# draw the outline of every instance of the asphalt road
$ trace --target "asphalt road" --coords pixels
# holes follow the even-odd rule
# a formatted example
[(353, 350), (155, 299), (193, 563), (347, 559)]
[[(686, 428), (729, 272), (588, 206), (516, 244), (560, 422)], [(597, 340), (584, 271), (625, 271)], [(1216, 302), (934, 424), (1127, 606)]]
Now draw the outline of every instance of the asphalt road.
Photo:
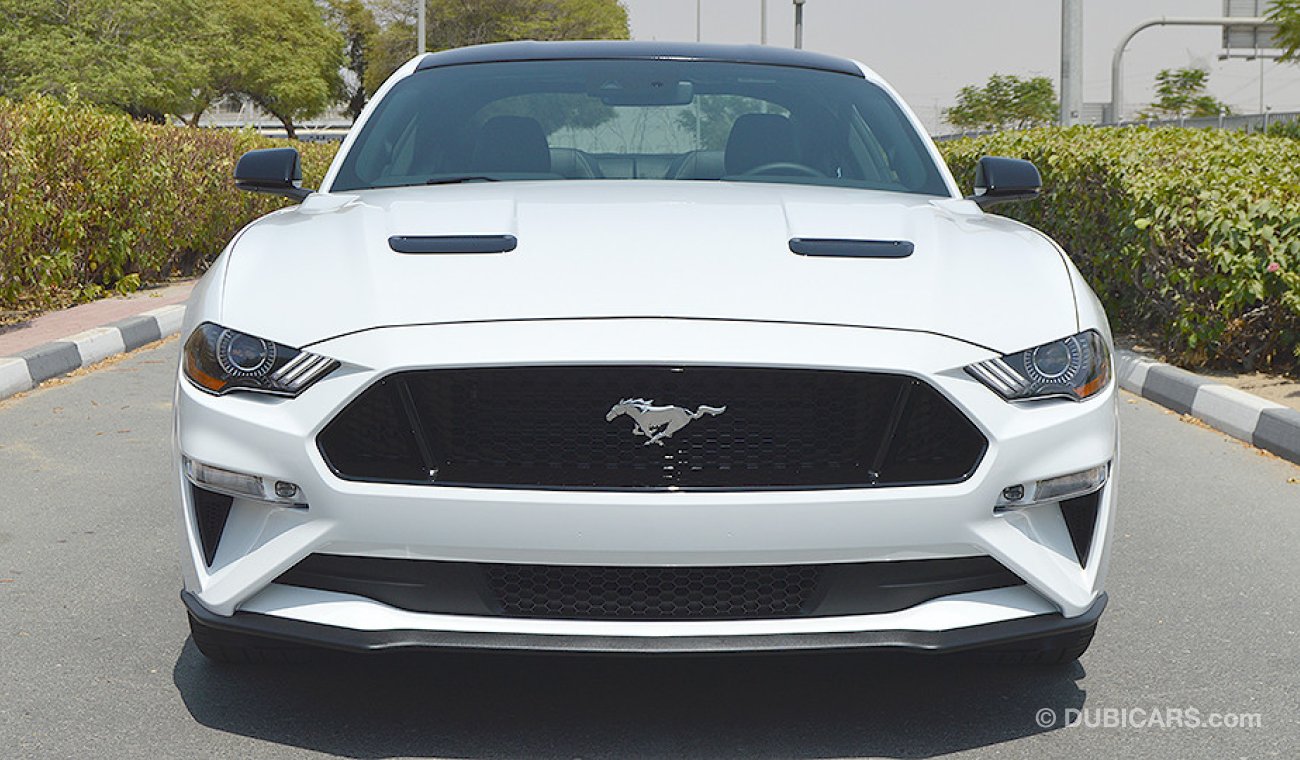
[[(190, 643), (180, 601), (169, 468), (170, 400), (175, 341), (0, 406), (0, 757), (281, 757), (326, 754), (363, 757), (805, 757), (884, 756), (1228, 758), (1300, 756), (1300, 487), (1300, 470), (1128, 395), (1123, 405), (1123, 499), (1109, 589), (1112, 600), (1092, 649), (1079, 664), (1064, 669), (1008, 669), (949, 659), (828, 655), (665, 660), (502, 655), (343, 657), (305, 668), (255, 669), (210, 666)], [(1258, 728), (1210, 728), (1211, 713), (1258, 715)], [(1088, 726), (1060, 727), (1069, 710), (1081, 711)], [(1158, 727), (1174, 721), (1174, 709), (1202, 727)], [(1045, 707), (1057, 715), (1055, 725), (1040, 727), (1036, 714)]]

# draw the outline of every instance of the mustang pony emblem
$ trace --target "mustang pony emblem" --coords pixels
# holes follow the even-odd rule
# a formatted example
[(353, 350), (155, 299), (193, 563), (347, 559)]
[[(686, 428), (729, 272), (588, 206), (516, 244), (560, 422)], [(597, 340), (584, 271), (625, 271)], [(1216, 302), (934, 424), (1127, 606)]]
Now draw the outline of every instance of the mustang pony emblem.
[(646, 436), (650, 438), (643, 445), (655, 444), (663, 446), (663, 438), (668, 438), (691, 422), (705, 415), (717, 416), (725, 412), (727, 407), (700, 406), (693, 412), (685, 408), (676, 406), (654, 406), (653, 400), (629, 398), (622, 400), (611, 408), (606, 417), (608, 423), (624, 413), (633, 419), (635, 426), (632, 431), (636, 436)]

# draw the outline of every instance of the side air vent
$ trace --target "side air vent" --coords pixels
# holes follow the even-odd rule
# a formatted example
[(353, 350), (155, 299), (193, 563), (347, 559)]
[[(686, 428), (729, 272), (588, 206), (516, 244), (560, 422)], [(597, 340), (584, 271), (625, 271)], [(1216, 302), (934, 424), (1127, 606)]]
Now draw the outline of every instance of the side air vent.
[(482, 236), (393, 236), (389, 238), (390, 248), (397, 252), (407, 254), (478, 254), (503, 253), (515, 250), (518, 241), (513, 235), (484, 235)]
[(1095, 531), (1102, 491), (1060, 502), (1060, 508), (1078, 558), (1080, 565), (1085, 567)]
[(198, 532), (206, 564), (210, 567), (213, 563), (218, 546), (233, 503), (234, 498), (191, 485), (192, 500)]
[(794, 253), (805, 256), (816, 257), (861, 258), (903, 258), (911, 256), (914, 251), (914, 243), (907, 241), (794, 238), (789, 241), (790, 250)]

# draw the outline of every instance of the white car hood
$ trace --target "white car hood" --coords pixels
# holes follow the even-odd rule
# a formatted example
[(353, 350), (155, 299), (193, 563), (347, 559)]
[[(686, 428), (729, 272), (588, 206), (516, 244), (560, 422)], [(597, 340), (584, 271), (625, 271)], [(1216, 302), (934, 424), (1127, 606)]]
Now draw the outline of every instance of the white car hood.
[[(971, 203), (904, 194), (768, 183), (617, 181), (549, 181), (487, 183), (366, 191), (350, 198), (324, 194), (252, 224), (233, 245), (225, 268), (221, 320), (227, 325), (298, 347), (373, 327), (470, 321), (618, 317), (667, 317), (833, 324), (923, 331), (951, 336), (1003, 352), (1027, 348), (1077, 331), (1072, 285), (1061, 253), (1041, 235), (1014, 222), (980, 213)], [(401, 254), (388, 247), (389, 236), (505, 234), (517, 236), (517, 250), (496, 254)], [(809, 258), (791, 253), (788, 240), (797, 237), (912, 241), (916, 252), (902, 259)]]

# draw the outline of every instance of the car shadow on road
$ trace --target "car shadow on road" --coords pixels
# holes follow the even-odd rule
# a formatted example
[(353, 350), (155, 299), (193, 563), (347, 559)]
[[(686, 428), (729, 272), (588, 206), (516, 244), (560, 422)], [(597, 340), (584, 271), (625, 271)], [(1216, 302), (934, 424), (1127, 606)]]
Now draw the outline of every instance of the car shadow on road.
[(865, 755), (927, 757), (1006, 741), (1047, 730), (1036, 723), (1036, 711), (1047, 706), (1057, 712), (1082, 707), (1086, 693), (1075, 683), (1085, 675), (1081, 664), (1050, 668), (1003, 667), (962, 658), (847, 654), (665, 658), (477, 654), (383, 655), (376, 657), (332, 656), (308, 666), (255, 667), (211, 665), (188, 640), (173, 670), (173, 680), (189, 712), (205, 727), (280, 744), (351, 757), (432, 756), (479, 757), (831, 757)]

